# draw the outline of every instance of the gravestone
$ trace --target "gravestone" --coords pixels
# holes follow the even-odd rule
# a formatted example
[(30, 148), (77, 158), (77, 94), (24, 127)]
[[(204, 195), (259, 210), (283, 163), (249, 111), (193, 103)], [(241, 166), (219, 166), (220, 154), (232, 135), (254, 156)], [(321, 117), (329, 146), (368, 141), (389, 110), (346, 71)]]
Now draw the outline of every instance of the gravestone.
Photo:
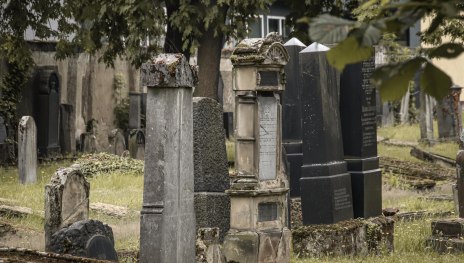
[(367, 218), (381, 215), (382, 211), (382, 187), (381, 172), (379, 168), (379, 159), (377, 155), (376, 98), (376, 89), (370, 82), (370, 77), (375, 69), (373, 58), (362, 62), (346, 66), (341, 76), (340, 83), (340, 114), (342, 133), (344, 156), (351, 178), (354, 218), (358, 217)]
[(141, 66), (141, 85), (148, 86), (146, 120), (147, 128), (144, 177), (143, 204), (141, 213), (140, 234), (140, 262), (193, 262), (195, 258), (195, 235), (194, 186), (193, 149), (192, 90), (196, 81), (196, 71), (192, 69), (182, 54), (162, 54)]
[(330, 66), (326, 58), (326, 53), (330, 48), (314, 42), (300, 53), (300, 67), (303, 85), (302, 98), (303, 132), (303, 163), (300, 181), (303, 225), (316, 224), (329, 224), (353, 218), (353, 213), (351, 183), (351, 178), (347, 171), (347, 165), (344, 159), (343, 145), (339, 109), (339, 76), (335, 69)]
[(437, 109), (438, 137), (441, 138), (452, 138), (456, 139), (460, 134), (461, 129), (462, 125), (462, 107), (460, 101), (461, 87), (455, 85), (451, 87), (450, 93), (441, 100), (437, 102)]
[(93, 220), (83, 220), (74, 223), (57, 231), (51, 238), (50, 247), (50, 252), (62, 254), (69, 254), (75, 256), (105, 260), (114, 261), (118, 262), (118, 257), (114, 247), (114, 241), (112, 229), (108, 226), (99, 221)]
[(193, 100), (193, 122), (194, 154), (193, 158), (194, 162), (194, 179), (195, 201), (196, 226), (198, 231), (199, 228), (211, 228), (218, 227), (221, 241), (229, 229), (230, 225), (230, 197), (225, 192), (230, 186), (227, 157), (225, 143), (225, 136), (222, 124), (222, 106), (216, 101), (210, 98), (196, 97)]
[(89, 192), (90, 186), (81, 172), (78, 167), (71, 167), (67, 168), (59, 169), (52, 177), (49, 184), (45, 185), (45, 222), (44, 226), (45, 232), (45, 247), (46, 251), (50, 251), (50, 244), (52, 235), (60, 229), (78, 221), (84, 220), (88, 219), (89, 211)]
[(143, 131), (141, 130), (131, 130), (130, 134), (129, 135), (129, 153), (131, 157), (131, 158), (135, 159), (144, 160), (145, 152), (145, 136)]
[(0, 116), (0, 165), (5, 163), (8, 157), (7, 151), (8, 153), (8, 147), (6, 141), (8, 135), (6, 127), (4, 120), (2, 116)]
[(37, 135), (37, 142), (40, 156), (53, 156), (60, 153), (59, 136), (59, 111), (60, 89), (60, 84), (58, 76), (54, 69), (50, 67), (42, 67), (38, 72), (36, 92), (37, 92), (36, 112), (35, 116), (38, 134)]
[(225, 132), (227, 138), (230, 139), (234, 136), (233, 119), (234, 119), (233, 114), (233, 112), (224, 112), (223, 115), (224, 126)]
[(19, 182), (22, 184), (31, 184), (36, 183), (37, 179), (37, 131), (33, 116), (23, 116), (19, 122), (18, 131), (18, 162)]
[(60, 104), (60, 140), (61, 152), (64, 154), (71, 153), (75, 153), (76, 149), (75, 128), (75, 118), (74, 109), (72, 105), (68, 104)]
[(303, 50), (306, 46), (296, 38), (292, 38), (283, 45), (289, 54), (290, 58), (289, 63), (285, 66), (286, 82), (286, 88), (283, 93), (282, 106), (282, 141), (285, 148), (286, 158), (289, 164), (290, 192), (291, 197), (300, 197), (300, 186), (299, 182), (301, 175), (301, 168), (303, 160), (302, 145), (302, 128), (301, 99), (302, 87), (299, 64), (299, 52)]
[(433, 115), (434, 99), (430, 96), (421, 91), (420, 94), (420, 114), (419, 118), (420, 132), (420, 140), (426, 142), (426, 143), (430, 143), (432, 142), (434, 138), (433, 133)]
[(271, 33), (265, 38), (254, 38), (242, 40), (236, 47), (231, 57), (233, 69), (235, 104), (235, 175), (230, 188), (227, 192), (231, 197), (230, 224), (230, 230), (224, 240), (224, 253), (228, 262), (290, 262), (290, 245), (291, 233), (288, 227), (288, 196), (289, 185), (282, 155), (281, 138), (281, 107), (280, 96), (285, 87), (285, 76), (284, 67), (289, 60), (289, 55), (281, 43), (281, 38), (275, 33)]
[(109, 144), (108, 152), (116, 155), (121, 156), (126, 149), (126, 145), (124, 136), (121, 130), (117, 129), (113, 129), (108, 136)]
[(85, 132), (87, 133), (82, 133), (80, 137), (80, 144), (81, 148), (80, 150), (84, 153), (96, 153), (97, 151), (97, 140), (96, 135), (90, 132)]
[(137, 92), (129, 92), (129, 123), (128, 128), (132, 130), (133, 129), (139, 129), (140, 127), (141, 104), (141, 94)]

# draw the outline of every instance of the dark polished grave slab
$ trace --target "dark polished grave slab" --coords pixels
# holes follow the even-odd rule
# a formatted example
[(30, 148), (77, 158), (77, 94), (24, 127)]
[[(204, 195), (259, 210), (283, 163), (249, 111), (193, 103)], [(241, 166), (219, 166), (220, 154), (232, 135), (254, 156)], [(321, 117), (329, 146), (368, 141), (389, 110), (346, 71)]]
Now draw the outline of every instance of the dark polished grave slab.
[(344, 156), (351, 178), (353, 197), (354, 216), (367, 218), (381, 215), (382, 209), (381, 205), (382, 201), (381, 194), (381, 172), (379, 168), (379, 160), (377, 155), (376, 128), (376, 92), (374, 87), (370, 82), (370, 78), (375, 68), (374, 60), (370, 59), (360, 63), (348, 65), (341, 75), (340, 82), (340, 114), (342, 129)]
[(326, 52), (330, 48), (314, 43), (300, 52), (300, 65), (303, 87), (302, 91), (303, 163), (301, 170), (300, 188), (301, 192), (303, 224), (327, 224), (349, 219), (353, 217), (351, 185), (351, 179), (347, 171), (347, 167), (343, 157), (343, 148), (339, 110), (339, 76), (335, 69), (330, 66), (326, 58)]

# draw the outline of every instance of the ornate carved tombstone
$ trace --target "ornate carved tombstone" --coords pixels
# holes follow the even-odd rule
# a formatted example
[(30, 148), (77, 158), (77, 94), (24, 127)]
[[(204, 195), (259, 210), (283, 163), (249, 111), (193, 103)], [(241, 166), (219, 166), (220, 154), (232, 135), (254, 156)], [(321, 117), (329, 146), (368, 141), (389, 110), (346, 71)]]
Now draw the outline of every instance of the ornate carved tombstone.
[(60, 85), (58, 76), (55, 70), (49, 66), (38, 70), (37, 81), (37, 89), (35, 117), (37, 126), (37, 142), (40, 156), (48, 156), (60, 153), (59, 134), (59, 99)]
[[(279, 41), (279, 37), (275, 33), (271, 33), (265, 38), (246, 39), (238, 44), (231, 57), (234, 66), (233, 73), (233, 87), (235, 94), (235, 129), (236, 145), (235, 160), (236, 178), (232, 181), (231, 189), (227, 191), (231, 198), (231, 229), (225, 239), (224, 244), (224, 250), (227, 261), (242, 262), (290, 262), (290, 243), (291, 235), (286, 226), (288, 222), (287, 212), (288, 208), (287, 203), (288, 181), (282, 164), (281, 139), (281, 103), (280, 96), (284, 88), (285, 80), (284, 67), (288, 61), (288, 53)], [(240, 249), (246, 247), (246, 251)]]

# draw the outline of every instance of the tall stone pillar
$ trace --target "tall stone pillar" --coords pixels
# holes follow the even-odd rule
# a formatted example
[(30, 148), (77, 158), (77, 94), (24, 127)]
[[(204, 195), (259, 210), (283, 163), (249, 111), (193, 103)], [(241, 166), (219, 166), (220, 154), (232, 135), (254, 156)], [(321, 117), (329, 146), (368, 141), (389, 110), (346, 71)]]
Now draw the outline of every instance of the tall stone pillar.
[(281, 110), (280, 95), (284, 89), (285, 80), (284, 67), (288, 61), (288, 53), (282, 45), (278, 36), (272, 33), (265, 38), (245, 39), (238, 44), (231, 57), (233, 65), (233, 78), (235, 97), (235, 129), (236, 145), (235, 160), (236, 178), (232, 181), (231, 189), (227, 191), (231, 198), (230, 229), (224, 241), (224, 253), (228, 262), (290, 262), (290, 247), (291, 233), (287, 227), (288, 219), (287, 213), (288, 209), (287, 201), (288, 181), (282, 163), (281, 140)]
[(382, 215), (382, 189), (381, 172), (379, 168), (379, 158), (377, 154), (376, 127), (376, 89), (370, 82), (370, 78), (375, 68), (373, 58), (360, 63), (348, 65), (342, 73), (340, 83), (340, 115), (342, 127), (342, 132), (344, 156), (351, 178), (353, 201), (354, 216), (365, 218)]
[(347, 165), (344, 158), (341, 125), (339, 113), (339, 76), (335, 69), (330, 66), (326, 58), (326, 53), (330, 48), (314, 42), (300, 53), (300, 68), (304, 85), (302, 95), (303, 135), (303, 163), (300, 182), (303, 222), (304, 225), (315, 224), (328, 224), (353, 218), (353, 213), (351, 183), (351, 178), (347, 171)]
[(420, 121), (419, 119), (420, 125), (420, 140), (428, 143), (432, 143), (434, 138), (433, 133), (433, 98), (425, 93), (426, 92), (421, 91), (420, 94)]
[(193, 262), (195, 258), (195, 234), (194, 186), (193, 151), (192, 89), (195, 84), (196, 75), (182, 54), (161, 54), (148, 63), (143, 64), (141, 68), (141, 82), (148, 87), (147, 104), (147, 124), (143, 202), (143, 207), (141, 213), (140, 238), (140, 262), (158, 262), (162, 263), (175, 262)]
[(285, 67), (285, 73), (287, 82), (286, 87), (283, 93), (282, 104), (282, 140), (286, 154), (286, 158), (289, 164), (290, 196), (293, 197), (300, 197), (300, 186), (299, 181), (301, 177), (301, 168), (303, 160), (302, 145), (302, 125), (301, 102), (302, 85), (300, 76), (299, 57), (299, 52), (303, 50), (306, 46), (296, 38), (293, 38), (284, 44), (284, 46), (288, 53), (290, 58), (289, 62)]
[(22, 184), (32, 184), (37, 182), (37, 130), (35, 122), (32, 116), (23, 116), (20, 121), (18, 127), (18, 164), (19, 182)]

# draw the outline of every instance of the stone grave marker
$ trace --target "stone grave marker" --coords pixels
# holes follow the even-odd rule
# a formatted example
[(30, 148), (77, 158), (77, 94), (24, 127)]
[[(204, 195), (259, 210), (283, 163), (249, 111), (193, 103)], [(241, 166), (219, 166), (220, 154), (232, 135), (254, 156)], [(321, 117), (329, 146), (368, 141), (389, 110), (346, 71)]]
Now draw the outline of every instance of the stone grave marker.
[(376, 91), (374, 86), (370, 82), (370, 78), (375, 68), (373, 58), (363, 62), (346, 66), (341, 76), (340, 83), (340, 113), (343, 143), (344, 156), (351, 178), (354, 215), (356, 218), (360, 217), (365, 218), (382, 215), (382, 189), (381, 172), (379, 168), (379, 159), (377, 155), (376, 98)]
[(462, 124), (462, 107), (460, 101), (461, 87), (455, 85), (451, 87), (450, 94), (446, 96), (441, 100), (437, 102), (437, 106), (436, 110), (437, 114), (438, 132), (438, 138), (450, 138), (457, 139), (461, 132)]
[(121, 156), (126, 149), (126, 145), (124, 136), (121, 130), (119, 129), (113, 129), (108, 137), (109, 141), (109, 152), (116, 155)]
[(19, 122), (18, 131), (18, 162), (19, 182), (22, 184), (29, 184), (36, 183), (37, 179), (37, 131), (33, 116), (23, 116)]
[(67, 104), (60, 104), (60, 141), (61, 151), (63, 154), (70, 153), (75, 153), (76, 149), (75, 128), (75, 124), (74, 109), (73, 105)]
[(344, 159), (343, 146), (339, 108), (339, 76), (335, 69), (330, 66), (326, 58), (326, 53), (330, 48), (314, 42), (300, 53), (300, 67), (303, 84), (302, 101), (303, 129), (303, 165), (301, 169), (300, 185), (303, 221), (303, 225), (318, 224), (329, 224), (353, 218), (353, 213), (351, 183), (351, 178), (347, 171), (347, 165)]
[(144, 160), (145, 152), (145, 136), (143, 131), (141, 130), (132, 130), (129, 135), (129, 153), (131, 157), (131, 158), (135, 159)]
[(130, 130), (135, 129), (139, 129), (140, 127), (141, 104), (141, 94), (137, 92), (129, 92), (129, 123), (128, 127)]
[(7, 160), (8, 156), (8, 148), (6, 142), (8, 135), (6, 127), (4, 120), (2, 116), (0, 116), (0, 164), (2, 164)]
[(196, 238), (195, 227), (194, 194), (193, 139), (192, 91), (197, 78), (196, 74), (182, 54), (162, 54), (141, 66), (141, 85), (147, 86), (148, 92), (147, 96), (146, 141), (143, 205), (141, 213), (140, 234), (140, 262), (179, 262), (193, 262), (195, 258), (195, 242)]
[(196, 221), (197, 229), (218, 227), (221, 241), (229, 229), (230, 225), (230, 197), (224, 192), (230, 187), (230, 183), (225, 142), (225, 137), (222, 120), (222, 106), (216, 101), (210, 98), (196, 97), (193, 100), (193, 127), (194, 149), (194, 175), (195, 205)]
[(292, 38), (283, 45), (289, 54), (290, 58), (289, 62), (285, 67), (286, 81), (286, 87), (282, 97), (282, 140), (286, 153), (286, 158), (289, 164), (290, 192), (291, 197), (300, 197), (300, 186), (301, 168), (303, 159), (302, 146), (302, 127), (301, 100), (302, 86), (300, 74), (299, 59), (299, 52), (303, 50), (306, 46), (296, 38)]
[(50, 241), (53, 234), (62, 228), (67, 226), (75, 222), (88, 219), (89, 211), (89, 192), (90, 186), (81, 172), (77, 167), (68, 167), (70, 168), (59, 169), (52, 177), (50, 183), (45, 186), (45, 222), (44, 226), (45, 232), (45, 247), (46, 251), (50, 251)]
[(38, 86), (36, 87), (37, 91), (37, 111), (35, 116), (36, 120), (38, 133), (37, 138), (38, 147), (40, 156), (52, 156), (60, 153), (59, 136), (59, 114), (60, 84), (58, 75), (53, 67), (46, 66), (38, 70)]
[(420, 140), (425, 142), (430, 143), (432, 142), (434, 138), (433, 133), (433, 115), (434, 99), (430, 96), (426, 94), (424, 93), (426, 92), (420, 92), (420, 112), (419, 117), (420, 131)]

